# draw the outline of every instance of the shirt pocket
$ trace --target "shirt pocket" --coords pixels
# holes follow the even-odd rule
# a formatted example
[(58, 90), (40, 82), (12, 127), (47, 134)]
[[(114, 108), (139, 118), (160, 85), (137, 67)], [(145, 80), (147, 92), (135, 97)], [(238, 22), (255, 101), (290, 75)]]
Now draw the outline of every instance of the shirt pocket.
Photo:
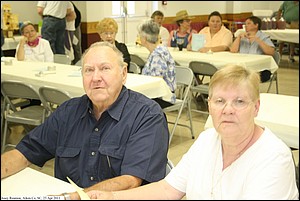
[(79, 181), (79, 173), (80, 161), (79, 163), (81, 148), (67, 147), (59, 146), (56, 152), (57, 156), (57, 166), (58, 168), (61, 172), (64, 177), (69, 177), (76, 183), (80, 182)]
[(112, 178), (120, 175), (121, 173), (121, 167), (125, 152), (125, 146), (116, 145), (110, 144), (101, 144), (98, 150), (100, 155), (100, 168), (101, 166), (100, 180)]

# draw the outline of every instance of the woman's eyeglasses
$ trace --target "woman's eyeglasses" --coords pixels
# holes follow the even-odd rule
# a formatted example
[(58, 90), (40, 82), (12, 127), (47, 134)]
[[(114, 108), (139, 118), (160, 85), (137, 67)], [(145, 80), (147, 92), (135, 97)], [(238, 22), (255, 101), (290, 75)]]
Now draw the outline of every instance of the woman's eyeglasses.
[(238, 110), (242, 110), (246, 108), (252, 101), (248, 101), (244, 100), (241, 98), (237, 98), (231, 101), (226, 101), (225, 99), (221, 98), (215, 98), (217, 99), (213, 99), (209, 100), (210, 103), (212, 108), (219, 110), (223, 110), (229, 103), (233, 109)]

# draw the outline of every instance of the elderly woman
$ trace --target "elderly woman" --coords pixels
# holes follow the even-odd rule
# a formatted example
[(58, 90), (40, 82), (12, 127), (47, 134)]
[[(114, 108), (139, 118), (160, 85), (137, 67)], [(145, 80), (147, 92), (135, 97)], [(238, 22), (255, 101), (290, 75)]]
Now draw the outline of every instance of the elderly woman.
[(170, 53), (167, 47), (163, 45), (160, 45), (159, 36), (160, 28), (158, 24), (151, 19), (144, 22), (138, 26), (138, 30), (140, 37), (141, 45), (145, 47), (149, 50), (150, 54), (148, 59), (143, 69), (142, 70), (142, 74), (146, 75), (155, 76), (159, 76), (163, 78), (169, 87), (171, 92), (174, 92), (170, 100), (164, 100), (160, 98), (153, 99), (158, 102), (162, 108), (169, 106), (175, 103), (176, 98), (175, 94), (176, 86), (176, 81), (175, 74), (176, 76), (175, 67), (175, 62)]
[(273, 56), (275, 52), (275, 47), (269, 36), (265, 34), (260, 30), (261, 28), (261, 19), (255, 16), (251, 16), (246, 19), (245, 26), (246, 32), (242, 32), (235, 40), (231, 46), (230, 51), (235, 53), (240, 52), (238, 53), (257, 54), (264, 54)]
[(123, 43), (116, 41), (115, 37), (118, 32), (118, 25), (116, 21), (114, 19), (110, 18), (104, 18), (104, 19), (100, 21), (97, 25), (98, 35), (99, 33), (100, 38), (102, 41), (106, 41), (114, 45), (121, 51), (123, 55), (124, 61), (127, 65), (127, 70), (129, 70), (131, 58), (130, 59), (130, 54), (128, 51), (127, 46)]
[[(199, 34), (203, 34), (205, 38), (205, 42), (203, 47), (197, 50), (200, 52), (205, 53), (211, 51), (213, 52), (228, 51), (231, 44), (232, 44), (233, 36), (232, 32), (225, 27), (222, 23), (222, 18), (221, 14), (217, 11), (214, 11), (209, 15), (208, 20), (208, 27), (203, 28), (199, 33)], [(187, 50), (191, 50), (192, 46), (189, 46)]]
[(298, 191), (295, 176), (295, 169), (291, 152), (288, 146), (265, 126), (257, 125), (254, 119), (257, 115), (259, 111), (260, 103), (259, 87), (260, 81), (258, 74), (240, 66), (230, 65), (219, 70), (214, 74), (210, 82), (209, 89), (209, 111), (212, 118), (214, 127), (203, 131), (195, 142), (179, 162), (163, 180), (145, 186), (123, 191), (104, 192), (100, 191), (91, 191), (87, 193), (91, 198), (106, 199), (154, 199), (160, 200), (167, 199), (173, 200), (182, 199), (186, 194), (186, 199), (203, 200), (213, 199), (222, 200), (252, 200), (261, 199), (265, 200), (280, 199), (286, 200), (291, 199), (298, 199)]
[(197, 33), (197, 31), (191, 28), (191, 21), (194, 17), (189, 16), (186, 10), (182, 10), (178, 12), (177, 11), (175, 20), (177, 25), (178, 25), (178, 29), (174, 30), (173, 29), (170, 33), (169, 42), (168, 46), (171, 47), (177, 47), (178, 45), (182, 45), (184, 49), (185, 48), (186, 48), (191, 41), (193, 32), (194, 33)]
[(19, 43), (16, 48), (16, 52), (15, 57), (20, 61), (33, 61), (48, 62), (52, 62), (54, 61), (54, 57), (49, 41), (40, 37), (35, 29), (33, 24), (31, 22), (27, 21), (28, 22), (24, 22), (20, 29), (21, 33), (22, 33), (22, 37)]

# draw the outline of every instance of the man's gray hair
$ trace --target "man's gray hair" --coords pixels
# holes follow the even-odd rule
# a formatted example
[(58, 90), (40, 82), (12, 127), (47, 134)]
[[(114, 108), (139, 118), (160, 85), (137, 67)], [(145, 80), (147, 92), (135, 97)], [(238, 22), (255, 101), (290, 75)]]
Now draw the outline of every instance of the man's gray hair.
[[(97, 42), (93, 43), (87, 50), (86, 49), (82, 56), (82, 62), (84, 58), (88, 52), (92, 49), (96, 47), (106, 46), (112, 48), (115, 53), (117, 54), (117, 58), (115, 59), (117, 59), (121, 69), (122, 70), (124, 66), (124, 61), (122, 52), (120, 51), (119, 50), (116, 46), (108, 42), (104, 41), (102, 42)], [(83, 66), (83, 63), (82, 64)]]

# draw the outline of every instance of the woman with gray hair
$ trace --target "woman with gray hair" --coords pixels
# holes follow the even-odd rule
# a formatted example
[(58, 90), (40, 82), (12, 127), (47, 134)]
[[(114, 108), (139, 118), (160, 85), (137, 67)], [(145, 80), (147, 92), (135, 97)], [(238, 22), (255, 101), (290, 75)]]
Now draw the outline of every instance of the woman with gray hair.
[(163, 78), (169, 87), (173, 94), (170, 100), (164, 100), (161, 98), (157, 98), (153, 100), (159, 103), (162, 108), (169, 106), (175, 103), (176, 98), (175, 93), (176, 87), (176, 83), (175, 74), (176, 76), (175, 67), (175, 62), (169, 51), (167, 47), (160, 45), (159, 36), (160, 28), (158, 24), (152, 20), (147, 20), (142, 23), (138, 26), (138, 30), (141, 42), (141, 45), (145, 47), (149, 50), (150, 54), (146, 63), (142, 71), (142, 75), (158, 76)]

